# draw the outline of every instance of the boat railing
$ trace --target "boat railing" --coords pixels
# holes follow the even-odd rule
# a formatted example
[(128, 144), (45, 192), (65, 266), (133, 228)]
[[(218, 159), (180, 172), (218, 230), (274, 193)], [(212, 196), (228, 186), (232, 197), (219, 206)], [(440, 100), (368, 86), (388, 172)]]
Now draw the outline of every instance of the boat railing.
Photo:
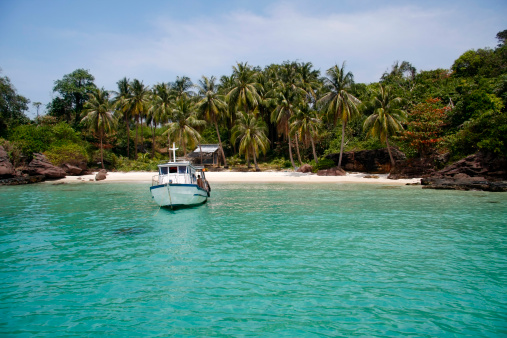
[(154, 175), (152, 178), (152, 186), (158, 185), (159, 183), (158, 184), (159, 180), (159, 175)]

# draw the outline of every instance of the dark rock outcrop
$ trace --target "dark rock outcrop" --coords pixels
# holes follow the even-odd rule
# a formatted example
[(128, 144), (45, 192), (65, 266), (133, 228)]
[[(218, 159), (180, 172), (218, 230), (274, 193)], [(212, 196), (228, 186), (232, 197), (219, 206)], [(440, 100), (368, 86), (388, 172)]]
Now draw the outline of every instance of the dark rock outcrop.
[(434, 157), (427, 157), (421, 158), (410, 159), (403, 161), (397, 162), (395, 167), (391, 169), (388, 179), (404, 179), (417, 178), (433, 174), (436, 170), (436, 161)]
[[(354, 152), (347, 152), (343, 153), (342, 162), (342, 168), (348, 171), (364, 172), (377, 174), (388, 173), (391, 171), (391, 164), (389, 154), (387, 148), (382, 149), (372, 150), (366, 150)], [(405, 154), (394, 148), (390, 148), (395, 161), (404, 161), (406, 158)], [(339, 153), (326, 155), (326, 158), (333, 160), (337, 165), (339, 160)]]
[(37, 183), (45, 181), (46, 177), (42, 175), (29, 176), (27, 175), (25, 176), (21, 176), (3, 179), (0, 179), (0, 185), (17, 185), (28, 184)]
[(440, 177), (429, 177), (421, 179), (421, 184), (423, 185), (423, 189), (434, 189), (457, 190), (479, 190), (497, 192), (507, 192), (507, 182), (503, 181), (495, 182), (486, 180), (484, 177), (465, 177), (465, 174), (461, 175), (457, 175), (454, 177), (438, 178)]
[(303, 164), (302, 166), (298, 168), (297, 172), (307, 173), (311, 173), (312, 171), (312, 166), (308, 164)]
[(0, 178), (9, 178), (15, 176), (15, 171), (14, 167), (10, 161), (9, 158), (8, 154), (2, 146), (0, 146)]
[(443, 189), (466, 190), (503, 191), (507, 191), (507, 158), (498, 156), (494, 154), (482, 152), (478, 152), (454, 163), (439, 171), (435, 172), (428, 177), (424, 177), (421, 181), (423, 188)]
[(66, 172), (61, 168), (57, 167), (50, 163), (48, 159), (44, 155), (40, 153), (34, 153), (34, 157), (27, 167), (24, 168), (23, 172), (31, 176), (42, 175), (50, 179), (64, 178), (66, 176)]
[(318, 170), (317, 175), (320, 176), (345, 176), (346, 174), (346, 173), (343, 169), (336, 167), (333, 168), (320, 170)]
[(507, 180), (507, 158), (495, 155), (496, 154), (482, 152), (478, 152), (454, 163), (435, 173), (430, 176), (441, 177), (454, 177), (458, 174), (465, 174), (471, 177), (482, 177), (489, 181), (503, 181)]
[(96, 174), (95, 179), (96, 181), (103, 180), (105, 180), (106, 179), (107, 171), (108, 170), (102, 169)]

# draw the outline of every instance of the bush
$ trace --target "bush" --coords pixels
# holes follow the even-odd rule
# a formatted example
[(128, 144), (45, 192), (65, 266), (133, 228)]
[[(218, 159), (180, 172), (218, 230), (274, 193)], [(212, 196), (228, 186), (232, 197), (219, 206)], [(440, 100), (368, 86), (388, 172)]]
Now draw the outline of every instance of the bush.
[(313, 172), (317, 172), (319, 170), (327, 169), (331, 168), (336, 167), (336, 163), (333, 160), (325, 158), (320, 158), (317, 165), (313, 159), (310, 163), (311, 167), (312, 165), (313, 171)]
[(271, 165), (275, 167), (279, 170), (283, 169), (290, 168), (292, 165), (290, 161), (283, 158), (277, 158), (273, 160), (272, 160), (270, 164)]
[(0, 138), (0, 144), (8, 154), (9, 158), (11, 162), (14, 166), (15, 167), (19, 166), (20, 162), (21, 162), (22, 152), (18, 145), (16, 143), (12, 143), (7, 140)]
[(82, 146), (74, 143), (70, 143), (52, 147), (48, 150), (43, 153), (49, 160), (53, 165), (59, 166), (65, 163), (76, 165), (80, 163), (89, 161), (86, 149)]

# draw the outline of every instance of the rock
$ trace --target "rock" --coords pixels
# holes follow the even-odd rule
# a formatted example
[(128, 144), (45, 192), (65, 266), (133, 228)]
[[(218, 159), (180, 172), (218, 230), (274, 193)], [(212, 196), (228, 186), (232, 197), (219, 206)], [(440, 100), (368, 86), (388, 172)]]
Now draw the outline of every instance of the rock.
[[(343, 153), (342, 162), (342, 167), (347, 171), (365, 172), (378, 174), (389, 173), (391, 169), (391, 164), (389, 154), (387, 148), (382, 149), (372, 150), (366, 150), (354, 152), (347, 152)], [(394, 148), (390, 148), (395, 161), (402, 161), (406, 159), (406, 155)], [(337, 165), (339, 160), (339, 153), (326, 155), (326, 158), (333, 160)]]
[(464, 178), (455, 178), (447, 177), (443, 178), (435, 177), (429, 177), (421, 179), (421, 184), (423, 185), (423, 189), (434, 189), (457, 190), (479, 190), (495, 192), (507, 192), (507, 182), (494, 182), (488, 181), (483, 178), (478, 177)]
[(317, 173), (318, 176), (345, 176), (346, 174), (346, 173), (343, 169), (336, 167), (333, 168), (320, 170)]
[(102, 169), (96, 174), (95, 179), (97, 181), (98, 181), (106, 179), (107, 173), (108, 172), (104, 169)]
[(370, 178), (377, 179), (380, 177), (376, 175), (366, 175), (362, 178)]
[(0, 146), (0, 178), (9, 178), (15, 176), (15, 171), (14, 167), (10, 161), (8, 154), (2, 146)]
[(66, 163), (61, 166), (61, 167), (66, 173), (67, 175), (72, 176), (82, 175), (85, 170), (84, 170), (79, 167), (72, 165), (68, 163)]
[(311, 173), (312, 171), (312, 166), (308, 164), (304, 164), (296, 171), (298, 172), (307, 173)]
[(0, 185), (17, 185), (28, 184), (37, 183), (41, 182), (45, 180), (45, 176), (41, 175), (37, 175), (35, 176), (20, 176), (11, 178), (1, 179), (0, 180)]
[(431, 156), (424, 158), (418, 158), (401, 161), (397, 162), (395, 167), (391, 169), (389, 174), (388, 179), (404, 179), (417, 178), (433, 174), (436, 170), (436, 163), (437, 161), (436, 156)]
[(507, 158), (484, 152), (478, 152), (454, 163), (422, 179), (421, 182), (423, 188), (442, 189), (467, 190), (502, 191), (507, 191)]
[(27, 167), (23, 171), (31, 176), (39, 175), (43, 175), (47, 178), (53, 179), (60, 178), (64, 178), (66, 175), (65, 171), (61, 168), (57, 167), (50, 163), (48, 159), (44, 155), (40, 153), (34, 153), (34, 157)]
[(470, 177), (483, 177), (489, 181), (503, 181), (507, 180), (507, 158), (490, 153), (482, 152), (478, 152), (454, 163), (437, 172), (433, 176), (444, 176), (457, 177), (455, 176), (464, 174)]

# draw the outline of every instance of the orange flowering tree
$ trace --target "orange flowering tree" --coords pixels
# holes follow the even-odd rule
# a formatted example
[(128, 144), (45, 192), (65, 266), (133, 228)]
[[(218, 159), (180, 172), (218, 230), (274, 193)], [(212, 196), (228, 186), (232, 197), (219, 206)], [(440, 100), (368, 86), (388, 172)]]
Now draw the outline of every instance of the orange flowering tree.
[(416, 151), (418, 155), (422, 157), (434, 150), (442, 140), (442, 128), (445, 124), (445, 119), (447, 114), (451, 107), (447, 106), (443, 106), (439, 98), (430, 98), (426, 100), (426, 102), (417, 104), (414, 108), (409, 111), (408, 117), (408, 121), (406, 130), (402, 132), (401, 138), (407, 142), (409, 147)]

